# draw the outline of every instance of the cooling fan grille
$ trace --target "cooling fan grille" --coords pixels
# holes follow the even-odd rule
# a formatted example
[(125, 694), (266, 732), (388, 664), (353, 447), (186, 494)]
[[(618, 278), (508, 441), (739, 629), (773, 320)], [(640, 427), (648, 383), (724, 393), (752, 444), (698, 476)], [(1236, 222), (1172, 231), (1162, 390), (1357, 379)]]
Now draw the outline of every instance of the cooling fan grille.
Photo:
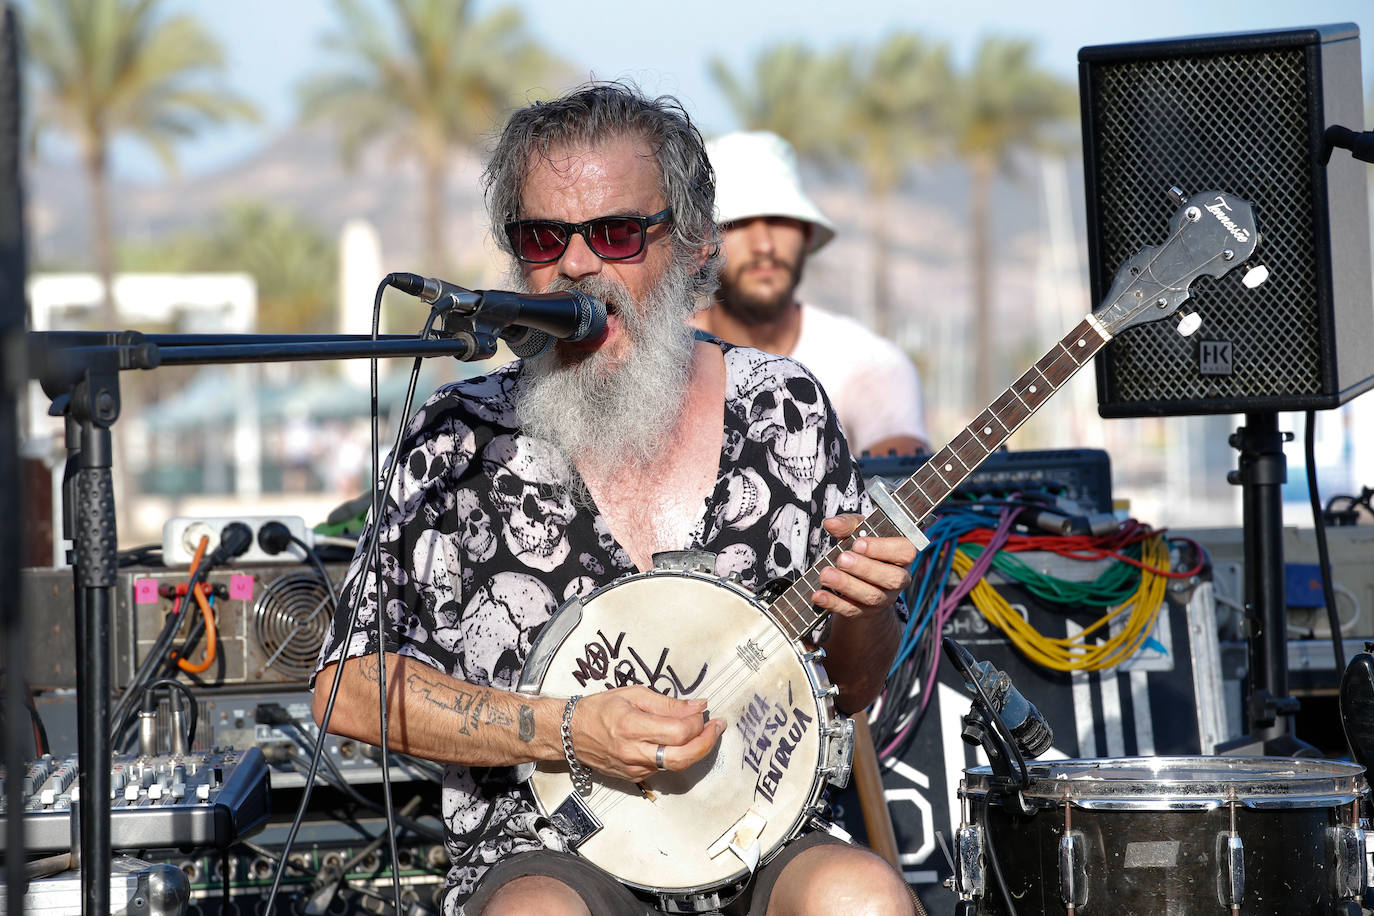
[(316, 572), (302, 571), (277, 577), (261, 593), (253, 613), (253, 633), (263, 658), (263, 670), (270, 669), (288, 677), (306, 679), (313, 674), (320, 649), (334, 612), (329, 587)]

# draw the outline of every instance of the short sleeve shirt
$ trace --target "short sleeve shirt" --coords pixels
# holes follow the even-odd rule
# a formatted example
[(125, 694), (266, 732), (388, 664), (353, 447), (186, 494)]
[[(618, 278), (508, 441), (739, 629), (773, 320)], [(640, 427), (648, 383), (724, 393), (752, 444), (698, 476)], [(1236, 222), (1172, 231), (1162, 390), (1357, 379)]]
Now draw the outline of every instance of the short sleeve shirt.
[[(355, 555), (343, 587), (341, 604), (322, 648), (319, 666), (339, 659), (350, 606), (358, 605), (358, 624), (346, 647), (349, 658), (375, 652), (378, 609), (384, 614), (385, 649), (418, 660), (474, 685), (513, 690), (533, 640), (562, 604), (636, 570), (595, 506), (576, 507), (563, 489), (550, 485), (566, 467), (549, 443), (521, 433), (513, 409), (524, 366), (517, 361), (491, 374), (440, 388), (414, 414), (398, 451), (396, 476), (382, 506), (380, 575), (362, 575), (363, 558)], [(723, 350), (726, 367), (726, 408), (716, 485), (700, 507), (685, 548), (715, 552), (718, 576), (735, 575), (752, 590), (778, 577), (793, 577), (816, 563), (833, 542), (819, 522), (835, 514), (868, 510), (861, 479), (825, 395), (813, 377), (794, 360), (713, 340)], [(514, 779), (514, 767), (446, 766), (442, 797), (448, 849), (453, 859), (444, 911), (455, 914), (487, 868), (509, 854), (553, 845), (530, 793)], [(455, 725), (465, 732), (469, 718), (459, 715)], [(359, 542), (370, 539), (371, 522)]]
[(790, 355), (812, 371), (823, 386), (843, 426), (846, 437), (857, 455), (890, 436), (910, 436), (929, 442), (923, 408), (921, 382), (917, 368), (899, 346), (852, 319), (803, 302), (800, 333)]

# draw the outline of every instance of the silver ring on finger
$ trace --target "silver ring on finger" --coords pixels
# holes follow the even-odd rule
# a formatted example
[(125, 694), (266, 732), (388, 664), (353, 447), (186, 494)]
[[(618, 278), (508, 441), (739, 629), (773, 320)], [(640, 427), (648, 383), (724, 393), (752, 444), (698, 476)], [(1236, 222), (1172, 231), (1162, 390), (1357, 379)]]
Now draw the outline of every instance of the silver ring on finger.
[(655, 762), (657, 770), (661, 772), (667, 769), (664, 761), (665, 745), (660, 744), (657, 748), (655, 756)]

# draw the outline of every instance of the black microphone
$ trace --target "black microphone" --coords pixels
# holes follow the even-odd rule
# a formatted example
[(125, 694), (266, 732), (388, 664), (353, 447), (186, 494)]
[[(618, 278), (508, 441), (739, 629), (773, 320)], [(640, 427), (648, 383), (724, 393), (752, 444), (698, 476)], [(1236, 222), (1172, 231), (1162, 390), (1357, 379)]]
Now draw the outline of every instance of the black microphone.
[[(992, 704), (994, 713), (1006, 724), (1023, 756), (1034, 759), (1050, 748), (1053, 740), (1052, 730), (1044, 716), (1016, 689), (1008, 675), (985, 661), (976, 661), (971, 654), (954, 640), (947, 638), (943, 642), (958, 652), (969, 673), (974, 674)], [(977, 697), (977, 692), (974, 685), (966, 681), (965, 687)]]
[[(442, 311), (454, 310), (464, 315), (481, 315), (484, 319), (504, 327), (514, 325), (560, 339), (575, 341), (593, 339), (602, 334), (606, 326), (607, 310), (604, 302), (577, 290), (540, 294), (490, 290), (469, 290), (438, 279), (403, 273), (388, 274), (387, 283), (402, 291), (418, 297)], [(519, 355), (531, 355), (527, 351), (540, 352), (548, 343), (532, 334), (507, 333), (501, 335), (511, 342)]]
[(1357, 654), (1349, 663), (1342, 677), (1339, 692), (1339, 710), (1342, 724), (1354, 761), (1365, 767), (1367, 772), (1374, 772), (1374, 657), (1369, 653), (1374, 652), (1374, 642), (1366, 642), (1366, 652)]

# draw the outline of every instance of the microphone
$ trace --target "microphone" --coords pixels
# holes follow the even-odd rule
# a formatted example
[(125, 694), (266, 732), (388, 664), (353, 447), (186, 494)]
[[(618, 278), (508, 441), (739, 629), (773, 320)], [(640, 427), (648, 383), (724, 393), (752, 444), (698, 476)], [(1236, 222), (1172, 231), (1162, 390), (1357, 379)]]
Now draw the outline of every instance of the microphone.
[(1342, 677), (1339, 692), (1339, 710), (1343, 728), (1354, 760), (1370, 773), (1374, 764), (1374, 657), (1370, 654), (1374, 649), (1374, 642), (1367, 642), (1365, 646), (1366, 651), (1358, 654), (1350, 661)]
[[(965, 649), (952, 639), (945, 638), (944, 644), (958, 654), (963, 663), (965, 678), (972, 673), (987, 695), (993, 707), (992, 711), (1007, 726), (1023, 756), (1033, 759), (1048, 750), (1053, 740), (1052, 730), (1042, 713), (1018, 691), (1007, 674), (995, 668), (988, 662), (979, 662)], [(965, 687), (977, 697), (975, 685), (966, 681)]]
[[(546, 348), (550, 338), (578, 341), (593, 339), (604, 333), (608, 314), (605, 303), (580, 291), (572, 290), (544, 294), (522, 293), (494, 290), (469, 290), (436, 278), (426, 278), (407, 273), (388, 274), (387, 283), (404, 292), (413, 295), (445, 312), (453, 310), (465, 315), (477, 315), (504, 328), (500, 335), (509, 341), (519, 356), (533, 355)], [(506, 333), (505, 328), (511, 324), (526, 329), (525, 333)], [(542, 332), (546, 339), (530, 332)]]

